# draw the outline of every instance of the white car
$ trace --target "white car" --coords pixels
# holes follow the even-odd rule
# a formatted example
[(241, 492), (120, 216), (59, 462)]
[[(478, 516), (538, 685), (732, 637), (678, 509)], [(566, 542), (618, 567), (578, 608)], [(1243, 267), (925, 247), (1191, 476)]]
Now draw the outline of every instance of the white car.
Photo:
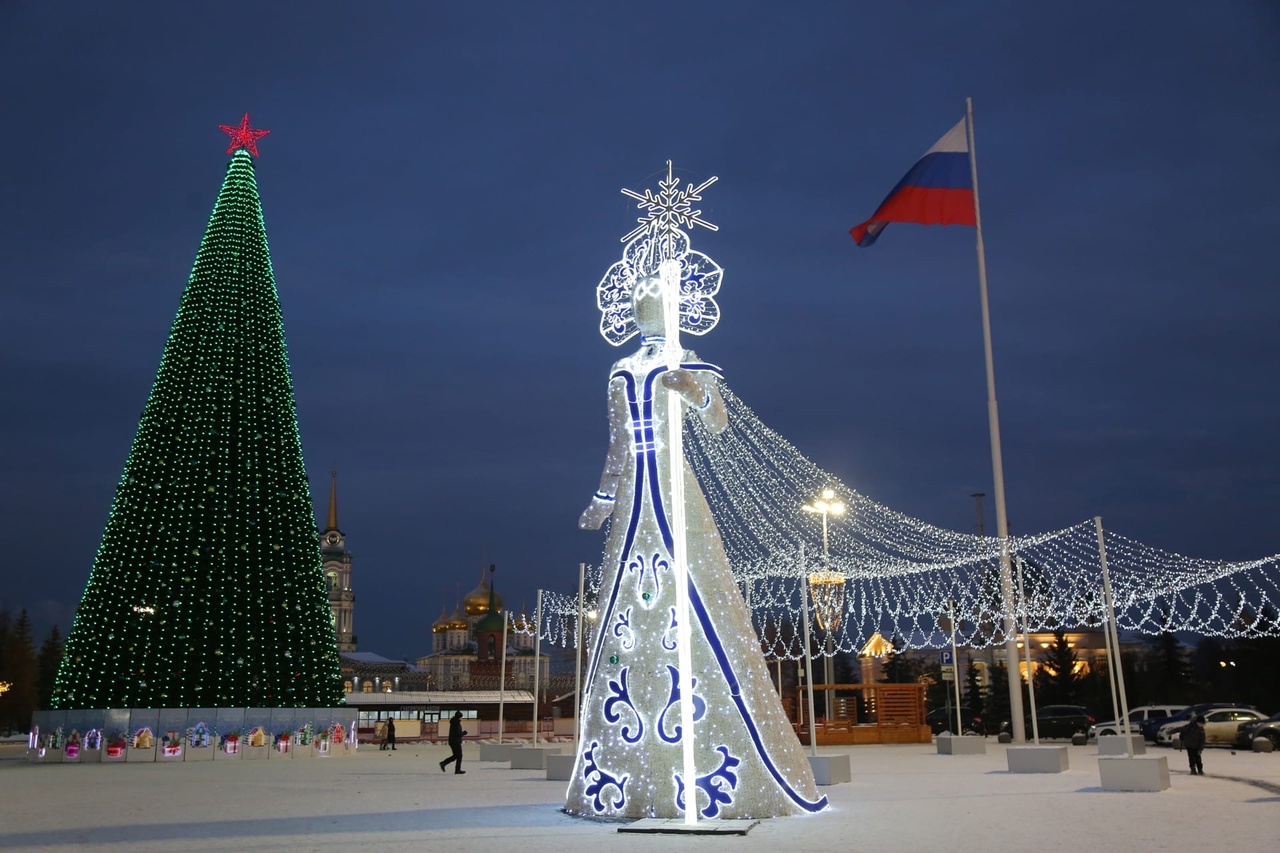
[[(1244, 708), (1215, 708), (1205, 713), (1205, 745), (1220, 744), (1234, 745), (1239, 726), (1243, 723), (1266, 719), (1266, 715), (1255, 710)], [(1177, 733), (1188, 724), (1185, 720), (1160, 726), (1157, 732), (1155, 743), (1159, 745), (1182, 747)]]
[[(1184, 709), (1186, 705), (1146, 705), (1135, 708), (1131, 708), (1127, 717), (1130, 734), (1140, 734), (1144, 723), (1151, 720), (1166, 718)], [(1119, 735), (1121, 727), (1117, 720), (1096, 723), (1090, 728), (1088, 733), (1090, 740), (1094, 740), (1100, 735)]]

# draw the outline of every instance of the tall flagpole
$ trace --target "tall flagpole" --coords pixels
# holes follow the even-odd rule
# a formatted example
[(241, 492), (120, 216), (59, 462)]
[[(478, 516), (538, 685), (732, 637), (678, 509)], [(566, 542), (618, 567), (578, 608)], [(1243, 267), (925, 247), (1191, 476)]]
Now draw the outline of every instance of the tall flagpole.
[(989, 427), (997, 521), (997, 532), (1000, 543), (1000, 576), (1012, 733), (1014, 742), (1025, 743), (1025, 727), (1018, 661), (1017, 634), (1002, 460), (988, 296), (988, 289), (979, 195), (972, 99), (966, 97), (966, 129), (973, 189), (976, 238), (987, 386)]

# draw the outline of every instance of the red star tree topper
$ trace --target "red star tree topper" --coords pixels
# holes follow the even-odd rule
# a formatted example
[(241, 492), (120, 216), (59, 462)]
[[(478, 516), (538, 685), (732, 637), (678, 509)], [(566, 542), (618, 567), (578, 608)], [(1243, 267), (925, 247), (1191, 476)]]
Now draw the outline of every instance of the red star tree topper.
[(228, 134), (232, 139), (226, 153), (231, 154), (238, 149), (243, 148), (256, 157), (260, 155), (256, 144), (257, 140), (269, 134), (270, 130), (252, 129), (249, 124), (249, 116), (246, 112), (239, 126), (219, 125), (220, 129)]

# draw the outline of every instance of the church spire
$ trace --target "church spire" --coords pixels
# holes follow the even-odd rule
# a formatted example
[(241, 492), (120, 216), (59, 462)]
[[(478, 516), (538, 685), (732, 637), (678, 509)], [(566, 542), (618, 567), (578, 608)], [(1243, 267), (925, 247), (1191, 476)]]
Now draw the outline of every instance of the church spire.
[(329, 501), (328, 515), (326, 531), (333, 530), (338, 530), (337, 516), (336, 477), (336, 470), (331, 471), (331, 485)]

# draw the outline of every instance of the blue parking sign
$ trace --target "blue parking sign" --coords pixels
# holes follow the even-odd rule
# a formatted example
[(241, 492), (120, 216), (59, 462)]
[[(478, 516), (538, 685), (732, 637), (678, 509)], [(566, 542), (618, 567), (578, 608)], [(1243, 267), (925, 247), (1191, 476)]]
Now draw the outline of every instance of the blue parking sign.
[(954, 664), (953, 654), (951, 650), (940, 650), (940, 664), (943, 666), (950, 666)]

